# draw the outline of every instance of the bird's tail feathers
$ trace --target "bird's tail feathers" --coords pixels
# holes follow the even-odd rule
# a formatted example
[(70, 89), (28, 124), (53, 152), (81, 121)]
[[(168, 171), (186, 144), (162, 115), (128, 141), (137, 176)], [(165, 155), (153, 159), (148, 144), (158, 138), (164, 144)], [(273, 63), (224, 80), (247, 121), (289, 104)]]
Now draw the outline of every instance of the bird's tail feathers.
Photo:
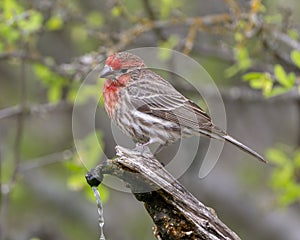
[(227, 141), (236, 146), (245, 152), (253, 156), (259, 160), (265, 163), (267, 163), (267, 161), (260, 155), (256, 152), (250, 148), (246, 146), (237, 140), (232, 137), (228, 135), (226, 135), (225, 134), (224, 139)]
[(209, 131), (207, 130), (201, 130), (200, 132), (205, 135), (206, 135), (215, 139), (221, 140), (225, 140), (229, 142), (242, 150), (247, 153), (253, 156), (259, 160), (265, 163), (267, 163), (267, 161), (260, 155), (256, 152), (250, 148), (246, 146), (240, 142), (223, 131), (216, 128), (214, 128)]

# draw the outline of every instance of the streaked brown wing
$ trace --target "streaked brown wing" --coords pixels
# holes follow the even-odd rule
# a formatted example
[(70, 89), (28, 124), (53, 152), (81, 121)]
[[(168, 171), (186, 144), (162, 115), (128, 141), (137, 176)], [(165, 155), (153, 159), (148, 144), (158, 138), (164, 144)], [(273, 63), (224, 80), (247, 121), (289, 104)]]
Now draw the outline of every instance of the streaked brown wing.
[[(254, 151), (215, 126), (211, 121), (211, 119), (201, 108), (178, 92), (172, 85), (150, 70), (146, 70), (141, 80), (132, 81), (130, 85), (126, 87), (132, 104), (139, 111), (168, 121), (177, 123), (182, 127), (186, 127), (213, 138), (226, 140), (246, 152), (252, 155), (261, 161), (266, 162), (263, 157)], [(148, 84), (150, 80), (152, 84)]]
[[(173, 86), (152, 71), (148, 70), (144, 73), (142, 80), (131, 82), (126, 88), (132, 104), (138, 111), (172, 122), (178, 123), (180, 126), (189, 128), (201, 132), (201, 130), (206, 130), (210, 132), (214, 127), (209, 116), (198, 106), (178, 92)], [(151, 85), (148, 84), (150, 80)]]

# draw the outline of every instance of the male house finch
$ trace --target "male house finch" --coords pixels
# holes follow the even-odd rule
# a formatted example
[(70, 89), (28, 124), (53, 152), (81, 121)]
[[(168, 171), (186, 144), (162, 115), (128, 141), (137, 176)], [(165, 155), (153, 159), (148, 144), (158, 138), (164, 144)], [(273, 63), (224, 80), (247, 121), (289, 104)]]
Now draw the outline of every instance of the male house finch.
[(224, 140), (229, 142), (255, 157), (261, 161), (266, 162), (262, 156), (233, 138), (213, 124), (210, 117), (198, 106), (180, 93), (168, 82), (154, 72), (147, 68), (145, 64), (141, 58), (133, 54), (126, 52), (119, 52), (108, 57), (101, 73), (100, 77), (106, 78), (103, 89), (104, 102), (106, 110), (109, 116), (123, 132), (132, 137), (136, 142), (144, 147), (153, 143), (159, 143), (160, 147), (174, 142), (183, 136), (188, 136), (202, 134), (215, 139)]

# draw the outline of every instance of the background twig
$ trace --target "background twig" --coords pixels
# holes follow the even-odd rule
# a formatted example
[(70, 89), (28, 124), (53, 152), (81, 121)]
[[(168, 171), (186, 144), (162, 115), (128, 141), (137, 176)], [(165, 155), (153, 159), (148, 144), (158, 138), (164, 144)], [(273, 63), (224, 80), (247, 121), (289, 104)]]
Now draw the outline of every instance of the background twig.
[(20, 77), (20, 112), (18, 115), (17, 122), (15, 139), (14, 146), (14, 165), (13, 172), (7, 185), (5, 191), (1, 191), (2, 195), (2, 199), (0, 221), (1, 228), (0, 235), (0, 239), (6, 239), (7, 227), (6, 228), (7, 220), (7, 216), (12, 188), (16, 181), (18, 176), (19, 171), (19, 167), (21, 159), (21, 149), (23, 136), (26, 104), (27, 94), (26, 71), (26, 63), (24, 59), (21, 60)]

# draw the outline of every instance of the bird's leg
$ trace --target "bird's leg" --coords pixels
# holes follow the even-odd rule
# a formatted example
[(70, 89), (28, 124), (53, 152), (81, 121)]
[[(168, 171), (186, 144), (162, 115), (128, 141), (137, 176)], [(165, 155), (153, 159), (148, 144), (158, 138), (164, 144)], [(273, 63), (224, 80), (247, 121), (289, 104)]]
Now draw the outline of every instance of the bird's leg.
[(149, 145), (153, 142), (150, 139), (149, 141), (143, 144), (142, 144), (138, 142), (136, 143), (136, 147), (133, 149), (138, 152), (143, 156), (149, 155), (153, 156), (153, 155), (150, 150), (148, 146)]
[(142, 144), (138, 142), (137, 142), (135, 147), (134, 150), (135, 151), (139, 152), (139, 153), (143, 152), (143, 144)]
[[(157, 153), (165, 146), (164, 144), (160, 144), (156, 150), (155, 153), (152, 153), (149, 148), (148, 145), (149, 145), (153, 142), (151, 140), (146, 143), (142, 144), (138, 142), (136, 144), (136, 148), (135, 146), (134, 151), (138, 152), (141, 156), (146, 157), (147, 157), (147, 155), (151, 157), (152, 157)], [(160, 162), (163, 167), (166, 165), (162, 162)]]
[(160, 144), (153, 154), (154, 155), (155, 155), (161, 151), (165, 146), (164, 144)]
[[(154, 151), (153, 155), (156, 156), (156, 154), (160, 152), (166, 145), (164, 144), (159, 144), (159, 145), (155, 151)], [(164, 167), (165, 167), (165, 163), (164, 163), (160, 161), (161, 165)]]

